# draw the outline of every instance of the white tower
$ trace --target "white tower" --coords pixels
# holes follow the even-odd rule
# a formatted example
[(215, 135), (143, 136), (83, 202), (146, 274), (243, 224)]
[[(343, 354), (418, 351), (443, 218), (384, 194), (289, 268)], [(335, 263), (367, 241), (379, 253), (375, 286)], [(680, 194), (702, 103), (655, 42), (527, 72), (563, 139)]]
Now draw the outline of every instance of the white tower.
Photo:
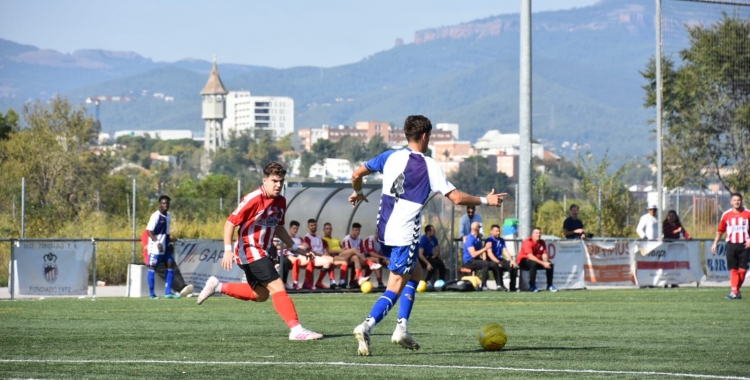
[(205, 121), (205, 149), (209, 152), (215, 152), (217, 149), (225, 147), (225, 143), (223, 129), (223, 122), (226, 115), (225, 106), (226, 96), (228, 92), (221, 81), (218, 70), (215, 55), (214, 58), (213, 67), (209, 78), (204, 88), (200, 93), (202, 97), (202, 117)]

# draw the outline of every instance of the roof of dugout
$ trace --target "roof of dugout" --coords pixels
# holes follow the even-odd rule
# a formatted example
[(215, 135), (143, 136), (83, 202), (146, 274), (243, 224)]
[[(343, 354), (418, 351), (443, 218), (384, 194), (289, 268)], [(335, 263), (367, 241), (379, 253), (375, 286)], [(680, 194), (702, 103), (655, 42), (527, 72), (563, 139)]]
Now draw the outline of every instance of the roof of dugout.
[(318, 220), (318, 229), (317, 234), (323, 236), (323, 224), (327, 222), (332, 224), (332, 236), (340, 239), (347, 235), (352, 223), (357, 222), (363, 225), (361, 235), (365, 237), (374, 234), (380, 196), (381, 192), (379, 184), (364, 185), (363, 190), (369, 201), (352, 207), (348, 201), (348, 197), (352, 194), (351, 186), (342, 184), (334, 184), (290, 183), (284, 192), (287, 200), (287, 214), (285, 218), (287, 224), (292, 220), (297, 220), (300, 224), (298, 236), (303, 236), (308, 233), (307, 220), (312, 218)]
[[(332, 236), (341, 239), (348, 234), (352, 223), (357, 222), (362, 225), (361, 236), (365, 238), (375, 233), (376, 224), (381, 193), (381, 184), (363, 184), (363, 190), (369, 202), (363, 202), (353, 208), (347, 199), (352, 193), (351, 186), (346, 184), (300, 183), (288, 183), (284, 194), (287, 200), (287, 214), (285, 218), (287, 224), (293, 220), (299, 221), (300, 227), (297, 236), (301, 237), (308, 233), (307, 222), (310, 218), (318, 220), (318, 234), (323, 236), (323, 223), (332, 223)], [(435, 194), (430, 195), (431, 199)]]

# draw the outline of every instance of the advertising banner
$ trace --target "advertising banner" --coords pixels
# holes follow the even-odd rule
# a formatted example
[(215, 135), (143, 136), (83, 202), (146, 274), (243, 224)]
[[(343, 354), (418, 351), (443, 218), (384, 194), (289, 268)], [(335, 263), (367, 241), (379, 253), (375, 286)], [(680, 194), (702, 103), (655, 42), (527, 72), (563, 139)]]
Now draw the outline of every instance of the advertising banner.
[(244, 272), (240, 269), (238, 265), (234, 264), (231, 271), (226, 271), (222, 268), (221, 263), (224, 252), (224, 245), (222, 241), (197, 239), (182, 239), (176, 242), (174, 249), (174, 258), (186, 283), (194, 285), (196, 291), (200, 291), (205, 285), (205, 283), (210, 276), (216, 276), (221, 282), (242, 282), (244, 277)]
[(681, 284), (704, 281), (705, 276), (703, 272), (700, 249), (700, 241), (680, 241), (678, 242), (639, 242), (636, 248), (636, 277), (638, 286), (653, 286), (658, 287), (673, 284)]
[[(584, 278), (584, 273), (585, 255), (583, 245), (580, 241), (569, 241), (561, 240), (559, 241), (547, 241), (547, 248), (549, 259), (554, 265), (553, 284), (559, 289), (582, 289), (585, 287)], [(547, 283), (545, 270), (541, 269), (537, 271), (536, 286), (540, 289), (546, 289)], [(522, 289), (528, 289), (528, 272), (523, 272), (523, 280)]]
[(89, 241), (71, 242), (51, 241), (43, 242), (20, 242), (14, 248), (16, 264), (17, 295), (65, 296), (88, 295), (89, 268), (91, 263), (93, 251), (93, 243)]
[(635, 284), (635, 279), (633, 274), (632, 261), (631, 257), (632, 253), (631, 247), (634, 242), (622, 240), (624, 241), (587, 241), (585, 245), (586, 253), (586, 264), (585, 279), (587, 287), (606, 286), (628, 286)]
[(707, 272), (706, 275), (706, 281), (717, 282), (728, 282), (730, 274), (727, 265), (725, 245), (725, 241), (718, 241), (716, 254), (711, 253), (711, 249), (713, 242), (707, 240), (704, 244), (704, 254)]

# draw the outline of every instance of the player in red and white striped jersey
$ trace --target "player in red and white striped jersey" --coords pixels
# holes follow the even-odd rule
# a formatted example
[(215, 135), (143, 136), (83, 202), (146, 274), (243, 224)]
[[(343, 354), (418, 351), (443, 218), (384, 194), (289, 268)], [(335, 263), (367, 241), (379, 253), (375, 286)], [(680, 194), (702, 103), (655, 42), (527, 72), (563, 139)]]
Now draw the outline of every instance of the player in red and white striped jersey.
[(750, 211), (742, 206), (743, 196), (738, 193), (733, 193), (731, 199), (732, 209), (727, 211), (723, 214), (718, 226), (717, 233), (712, 248), (712, 253), (716, 255), (718, 241), (725, 232), (727, 234), (725, 250), (726, 254), (727, 265), (730, 271), (730, 279), (731, 293), (725, 298), (730, 299), (741, 299), (741, 294), (740, 289), (744, 281), (748, 267), (748, 259), (750, 255)]
[[(263, 170), (263, 185), (252, 193), (247, 194), (225, 223), (224, 232), (225, 251), (222, 260), (222, 267), (227, 271), (231, 270), (234, 263), (238, 264), (245, 273), (248, 283), (221, 283), (214, 275), (208, 279), (197, 300), (199, 305), (215, 293), (222, 293), (238, 299), (264, 302), (271, 296), (275, 309), (291, 330), (289, 340), (306, 340), (321, 339), (322, 335), (301, 327), (295, 308), (273, 263), (267, 255), (275, 236), (299, 255), (314, 257), (312, 253), (307, 251), (306, 246), (295, 244), (284, 227), (284, 217), (286, 210), (286, 199), (280, 195), (287, 169), (277, 162), (270, 162)], [(236, 228), (239, 228), (237, 246), (233, 250), (232, 239)]]
[[(341, 244), (344, 251), (350, 251), (354, 253), (350, 260), (355, 266), (355, 279), (360, 286), (369, 279), (372, 269), (379, 269), (381, 265), (373, 262), (366, 258), (365, 255), (366, 250), (365, 247), (364, 242), (360, 236), (361, 224), (354, 222), (351, 227), (350, 234), (344, 237)], [(363, 277), (363, 269), (366, 273)]]
[[(365, 256), (369, 260), (382, 266), (388, 266), (390, 262), (386, 257), (382, 255), (381, 245), (378, 240), (377, 235), (371, 235), (364, 240)], [(378, 284), (378, 289), (385, 289), (386, 287), (382, 280), (382, 269), (379, 267), (374, 270), (377, 278)]]
[[(333, 257), (327, 252), (328, 248), (326, 243), (321, 236), (316, 235), (317, 229), (317, 221), (314, 219), (308, 219), (308, 233), (303, 238), (303, 242), (308, 246), (310, 250), (315, 256), (306, 261), (300, 260), (296, 268), (292, 268), (295, 272), (299, 271), (300, 266), (305, 265), (305, 280), (303, 284), (303, 288), (312, 290), (321, 289), (328, 289), (322, 282), (328, 271), (332, 269), (333, 261)], [(320, 272), (317, 282), (313, 286), (314, 268), (319, 268)]]

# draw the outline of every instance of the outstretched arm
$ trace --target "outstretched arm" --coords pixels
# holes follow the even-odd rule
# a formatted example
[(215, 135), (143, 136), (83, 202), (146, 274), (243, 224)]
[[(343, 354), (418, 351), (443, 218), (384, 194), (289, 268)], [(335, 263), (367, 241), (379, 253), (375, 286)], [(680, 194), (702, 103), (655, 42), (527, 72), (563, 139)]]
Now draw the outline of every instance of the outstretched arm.
[(502, 204), (503, 200), (507, 193), (501, 193), (495, 194), (494, 189), (485, 197), (478, 197), (467, 194), (458, 190), (451, 191), (447, 196), (454, 204), (458, 205), (473, 206), (482, 205), (499, 206)]
[(367, 169), (365, 165), (361, 165), (360, 167), (356, 169), (352, 175), (352, 186), (354, 193), (349, 197), (349, 201), (354, 208), (357, 204), (362, 201), (369, 202), (365, 196), (362, 191), (363, 179), (366, 176), (373, 173)]
[(314, 260), (315, 254), (305, 249), (306, 245), (299, 246), (295, 249), (293, 249), (296, 243), (292, 240), (284, 226), (278, 226), (275, 231), (275, 235), (288, 247), (293, 251), (299, 255), (305, 256), (310, 260)]

